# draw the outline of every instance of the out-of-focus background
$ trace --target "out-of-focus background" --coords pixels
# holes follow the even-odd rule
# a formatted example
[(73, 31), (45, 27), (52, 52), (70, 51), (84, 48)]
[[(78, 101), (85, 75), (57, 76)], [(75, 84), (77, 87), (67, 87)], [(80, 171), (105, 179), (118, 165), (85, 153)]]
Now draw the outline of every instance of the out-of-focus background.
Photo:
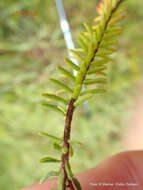
[[(67, 56), (67, 51), (59, 23), (59, 19), (54, 0), (43, 1), (39, 0), (20, 0), (2, 0), (0, 3), (0, 189), (7, 190), (16, 190), (36, 182), (51, 168), (60, 167), (52, 164), (46, 165), (39, 164), (39, 159), (44, 155), (57, 156), (58, 152), (55, 152), (51, 149), (50, 140), (37, 134), (41, 131), (46, 131), (59, 136), (63, 135), (64, 119), (57, 114), (47, 110), (40, 105), (41, 98), (40, 94), (49, 88), (48, 77), (56, 77), (58, 73), (54, 71), (57, 65), (63, 65), (64, 56)], [(78, 172), (94, 166), (109, 156), (125, 149), (128, 142), (122, 144), (124, 137), (124, 133), (128, 134), (127, 129), (135, 103), (135, 100), (141, 92), (141, 83), (143, 78), (142, 74), (143, 70), (142, 62), (143, 48), (143, 0), (138, 0), (134, 1), (126, 1), (128, 8), (127, 18), (124, 24), (124, 31), (120, 39), (119, 51), (114, 57), (114, 63), (110, 65), (108, 94), (95, 96), (89, 103), (89, 108), (92, 116), (88, 119), (86, 118), (82, 107), (75, 112), (73, 121), (72, 132), (72, 139), (79, 140), (84, 143), (84, 146), (74, 146), (75, 151), (75, 155), (71, 160), (74, 172)], [(78, 32), (81, 30), (83, 21), (89, 21), (91, 24), (96, 15), (95, 7), (99, 1), (93, 0), (90, 1), (64, 0), (64, 4), (71, 28), (74, 42)], [(32, 12), (36, 12), (36, 15), (21, 15), (20, 11)], [(133, 136), (136, 133), (132, 132)]]

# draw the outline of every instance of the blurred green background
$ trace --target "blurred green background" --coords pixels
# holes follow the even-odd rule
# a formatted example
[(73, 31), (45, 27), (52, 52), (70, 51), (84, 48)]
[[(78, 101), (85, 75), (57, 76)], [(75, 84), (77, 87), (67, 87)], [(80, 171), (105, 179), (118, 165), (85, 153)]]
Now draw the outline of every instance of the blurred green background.
[[(57, 156), (58, 152), (52, 152), (50, 139), (37, 135), (41, 131), (47, 131), (58, 136), (62, 136), (63, 132), (64, 122), (63, 118), (56, 114), (47, 110), (40, 105), (41, 98), (40, 94), (50, 88), (48, 81), (48, 77), (56, 77), (55, 67), (58, 65), (63, 65), (64, 56), (67, 56), (67, 51), (60, 28), (59, 21), (55, 5), (54, 0), (41, 1), (39, 0), (20, 0), (2, 0), (0, 3), (0, 189), (7, 190), (16, 190), (36, 182), (51, 168), (60, 167), (52, 164), (46, 165), (39, 164), (39, 159), (44, 155)], [(143, 0), (129, 1), (125, 2), (128, 7), (127, 19), (124, 23), (124, 31), (120, 39), (120, 44), (118, 53), (114, 58), (114, 63), (110, 65), (108, 93), (104, 95), (98, 95), (89, 102), (89, 107), (91, 114), (91, 118), (87, 119), (84, 114), (82, 107), (75, 112), (73, 121), (72, 132), (72, 139), (82, 141), (85, 146), (75, 146), (75, 154), (71, 161), (74, 172), (78, 172), (94, 166), (109, 156), (122, 150), (120, 139), (126, 127), (122, 122), (131, 116), (128, 108), (132, 103), (132, 96), (136, 96), (136, 86), (142, 79), (142, 75), (143, 69), (142, 65), (143, 45), (143, 13), (142, 9), (143, 5)], [(64, 4), (71, 28), (74, 40), (81, 29), (83, 21), (89, 21), (91, 24), (96, 15), (95, 7), (99, 1), (92, 0), (90, 1), (64, 0)], [(27, 11), (38, 12), (37, 16), (25, 15), (15, 15), (16, 11)]]

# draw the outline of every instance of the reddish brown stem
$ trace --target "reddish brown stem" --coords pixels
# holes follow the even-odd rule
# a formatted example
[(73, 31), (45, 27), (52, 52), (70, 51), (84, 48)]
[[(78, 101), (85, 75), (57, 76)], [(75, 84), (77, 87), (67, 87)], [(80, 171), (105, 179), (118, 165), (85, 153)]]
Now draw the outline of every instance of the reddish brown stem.
[(62, 154), (62, 162), (61, 169), (63, 170), (65, 177), (64, 179), (63, 190), (66, 190), (66, 181), (70, 182), (70, 185), (69, 183), (71, 190), (75, 190), (75, 189), (72, 184), (72, 182), (68, 179), (65, 167), (65, 163), (68, 162), (69, 162), (69, 142), (68, 142), (70, 138), (71, 126), (72, 116), (73, 118), (74, 105), (75, 99), (71, 98), (67, 112), (66, 117), (65, 126), (64, 135), (64, 139), (63, 148), (66, 148), (67, 150), (67, 152)]

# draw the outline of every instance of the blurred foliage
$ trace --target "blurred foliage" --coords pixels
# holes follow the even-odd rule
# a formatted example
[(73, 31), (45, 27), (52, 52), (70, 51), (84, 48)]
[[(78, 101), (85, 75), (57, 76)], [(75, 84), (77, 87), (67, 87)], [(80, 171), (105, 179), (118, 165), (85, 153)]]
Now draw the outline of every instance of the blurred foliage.
[[(56, 156), (57, 152), (52, 152), (49, 141), (46, 137), (42, 137), (37, 134), (41, 131), (47, 131), (57, 135), (62, 136), (64, 124), (64, 121), (58, 116), (40, 106), (41, 99), (40, 94), (50, 88), (48, 81), (48, 76), (56, 76), (55, 67), (63, 64), (63, 59), (67, 52), (61, 31), (54, 1), (46, 1), (34, 0), (30, 1), (7, 0), (5, 1), (0, 1), (0, 88), (0, 158), (0, 189), (15, 190), (36, 182), (48, 170), (56, 166), (51, 164), (46, 166), (39, 164), (38, 160), (46, 153)], [(142, 34), (143, 23), (142, 0), (125, 2), (128, 6), (128, 15), (124, 27), (124, 31), (120, 40), (120, 53), (114, 56), (114, 64), (110, 65), (109, 92), (105, 95), (97, 96), (88, 104), (91, 112), (91, 118), (87, 119), (84, 114), (82, 107), (75, 112), (72, 133), (72, 138), (81, 140), (85, 146), (76, 146), (75, 155), (71, 160), (75, 172), (81, 171), (94, 166), (107, 157), (121, 150), (120, 137), (124, 130), (123, 120), (129, 117), (128, 107), (132, 102), (130, 97), (136, 93), (135, 88), (136, 84), (141, 80), (142, 66), (142, 58), (143, 50), (142, 45), (143, 41)], [(92, 22), (96, 14), (95, 7), (98, 1), (75, 1), (77, 0), (68, 1), (64, 0), (64, 3), (74, 38), (76, 37), (77, 32), (81, 29), (83, 21), (88, 21)], [(16, 11), (38, 11), (38, 16), (24, 15), (15, 15)]]

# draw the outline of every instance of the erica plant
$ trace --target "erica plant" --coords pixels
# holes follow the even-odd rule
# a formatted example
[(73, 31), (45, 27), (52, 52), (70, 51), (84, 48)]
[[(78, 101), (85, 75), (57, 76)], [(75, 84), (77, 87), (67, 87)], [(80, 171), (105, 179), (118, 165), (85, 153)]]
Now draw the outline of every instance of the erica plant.
[[(91, 98), (98, 93), (106, 93), (107, 74), (108, 75), (107, 69), (108, 67), (108, 63), (112, 62), (110, 55), (117, 51), (117, 47), (118, 43), (117, 37), (121, 34), (122, 30), (120, 23), (125, 17), (126, 8), (119, 8), (121, 3), (125, 0), (103, 0), (97, 7), (96, 9), (99, 15), (95, 20), (95, 25), (93, 26), (87, 23), (84, 23), (85, 30), (79, 33), (79, 36), (77, 40), (80, 47), (71, 51), (73, 58), (77, 59), (79, 63), (79, 66), (75, 65), (69, 58), (65, 58), (65, 62), (66, 64), (64, 68), (59, 66), (57, 68), (58, 71), (67, 78), (65, 82), (52, 78), (48, 80), (62, 90), (59, 94), (43, 93), (44, 101), (42, 104), (51, 110), (58, 112), (65, 118), (65, 122), (64, 133), (63, 137), (57, 137), (53, 135), (43, 132), (41, 134), (53, 139), (54, 141), (53, 148), (61, 152), (61, 157), (60, 159), (49, 157), (45, 157), (41, 159), (41, 162), (46, 163), (50, 162), (61, 163), (59, 171), (52, 171), (47, 174), (40, 182), (41, 183), (51, 176), (58, 176), (59, 181), (57, 189), (60, 190), (65, 190), (68, 188), (72, 190), (81, 190), (81, 186), (77, 179), (73, 175), (70, 164), (70, 158), (73, 153), (72, 143), (79, 143), (71, 141), (70, 137), (71, 131), (71, 125), (73, 114), (76, 108), (81, 104)], [(75, 77), (73, 74), (73, 70), (78, 72)], [(69, 69), (65, 69), (68, 65)], [(53, 104), (52, 101), (56, 101)], [(84, 89), (82, 88), (84, 84)]]

